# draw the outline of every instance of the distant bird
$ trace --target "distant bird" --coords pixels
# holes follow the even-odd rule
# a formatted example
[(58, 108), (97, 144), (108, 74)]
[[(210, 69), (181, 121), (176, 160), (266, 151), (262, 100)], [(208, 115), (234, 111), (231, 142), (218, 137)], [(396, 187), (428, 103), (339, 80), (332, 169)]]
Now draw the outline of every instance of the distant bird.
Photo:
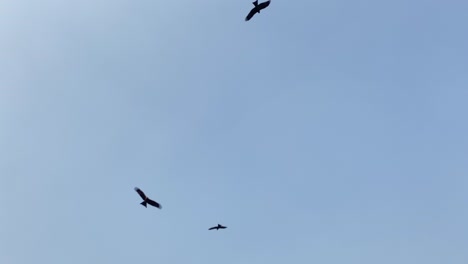
[(219, 224), (218, 225), (210, 228), (207, 230), (213, 230), (214, 229), (218, 230), (219, 229), (223, 229), (228, 228)]
[(271, 1), (269, 0), (260, 4), (258, 4), (258, 0), (257, 0), (253, 2), (254, 7), (249, 13), (245, 19), (245, 21), (249, 21), (256, 13), (260, 13), (261, 10), (269, 6), (269, 5)]
[(144, 201), (141, 203), (139, 203), (145, 207), (147, 207), (147, 204), (149, 204), (160, 209), (163, 207), (158, 203), (157, 202), (152, 200), (146, 196), (144, 192), (142, 191), (137, 187), (134, 188), (134, 189), (140, 196)]

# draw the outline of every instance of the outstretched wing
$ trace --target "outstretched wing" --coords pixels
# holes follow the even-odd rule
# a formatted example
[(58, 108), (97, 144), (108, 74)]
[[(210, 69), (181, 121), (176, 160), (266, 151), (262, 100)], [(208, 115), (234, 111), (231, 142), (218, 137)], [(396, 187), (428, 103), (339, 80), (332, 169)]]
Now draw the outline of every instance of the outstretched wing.
[(249, 21), (255, 14), (256, 12), (256, 8), (253, 8), (246, 17), (245, 20), (245, 21)]
[(212, 230), (218, 228), (216, 227), (212, 227), (207, 230)]
[(134, 188), (134, 189), (140, 196), (144, 201), (146, 198), (147, 198), (144, 192), (137, 187)]
[(151, 205), (160, 209), (163, 207), (158, 203), (157, 202), (150, 199), (147, 199), (147, 203)]
[(269, 6), (270, 2), (271, 1), (268, 1), (264, 2), (258, 5), (258, 8), (261, 10)]
[(225, 226), (220, 225), (219, 228), (224, 229), (227, 227)]

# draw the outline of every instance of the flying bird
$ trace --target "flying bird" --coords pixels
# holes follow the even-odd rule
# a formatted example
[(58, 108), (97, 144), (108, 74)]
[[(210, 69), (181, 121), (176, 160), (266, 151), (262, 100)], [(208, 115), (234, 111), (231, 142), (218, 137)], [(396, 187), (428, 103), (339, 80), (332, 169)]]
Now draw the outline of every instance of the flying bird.
[(269, 6), (269, 5), (271, 1), (269, 0), (265, 2), (258, 4), (258, 0), (257, 0), (253, 2), (254, 7), (249, 13), (245, 19), (245, 21), (249, 21), (256, 13), (260, 13), (261, 10)]
[(207, 230), (213, 230), (214, 229), (218, 230), (219, 229), (223, 229), (228, 228), (219, 224), (218, 225), (210, 228)]
[(134, 188), (134, 189), (140, 196), (143, 200), (143, 202), (139, 203), (145, 207), (147, 207), (147, 204), (151, 205), (160, 209), (163, 207), (158, 203), (157, 202), (152, 200), (146, 196), (144, 192), (137, 187)]

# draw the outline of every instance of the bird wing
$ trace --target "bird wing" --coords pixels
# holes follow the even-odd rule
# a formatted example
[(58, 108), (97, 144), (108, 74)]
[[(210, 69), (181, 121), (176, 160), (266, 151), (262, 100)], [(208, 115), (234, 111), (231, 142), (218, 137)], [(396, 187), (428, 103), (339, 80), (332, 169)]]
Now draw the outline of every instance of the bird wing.
[(268, 1), (264, 2), (258, 5), (258, 8), (261, 10), (269, 6), (270, 2), (271, 1)]
[(212, 230), (218, 228), (216, 227), (212, 227), (207, 230)]
[(227, 227), (220, 225), (219, 228), (224, 229)]
[(147, 201), (147, 203), (151, 205), (160, 209), (163, 207), (161, 205), (155, 201), (148, 198)]
[(144, 192), (137, 187), (134, 188), (134, 189), (140, 196), (144, 201), (146, 198), (147, 198)]
[(256, 8), (253, 8), (246, 17), (245, 20), (245, 21), (249, 21), (255, 14), (256, 12)]

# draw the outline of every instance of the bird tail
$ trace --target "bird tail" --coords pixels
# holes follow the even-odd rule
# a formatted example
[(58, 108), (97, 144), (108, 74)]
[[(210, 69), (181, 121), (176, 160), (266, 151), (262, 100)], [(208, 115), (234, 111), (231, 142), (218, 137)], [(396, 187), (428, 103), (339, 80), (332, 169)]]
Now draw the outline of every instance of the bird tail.
[(139, 204), (144, 205), (142, 206), (147, 207), (147, 203), (148, 202), (144, 201)]

